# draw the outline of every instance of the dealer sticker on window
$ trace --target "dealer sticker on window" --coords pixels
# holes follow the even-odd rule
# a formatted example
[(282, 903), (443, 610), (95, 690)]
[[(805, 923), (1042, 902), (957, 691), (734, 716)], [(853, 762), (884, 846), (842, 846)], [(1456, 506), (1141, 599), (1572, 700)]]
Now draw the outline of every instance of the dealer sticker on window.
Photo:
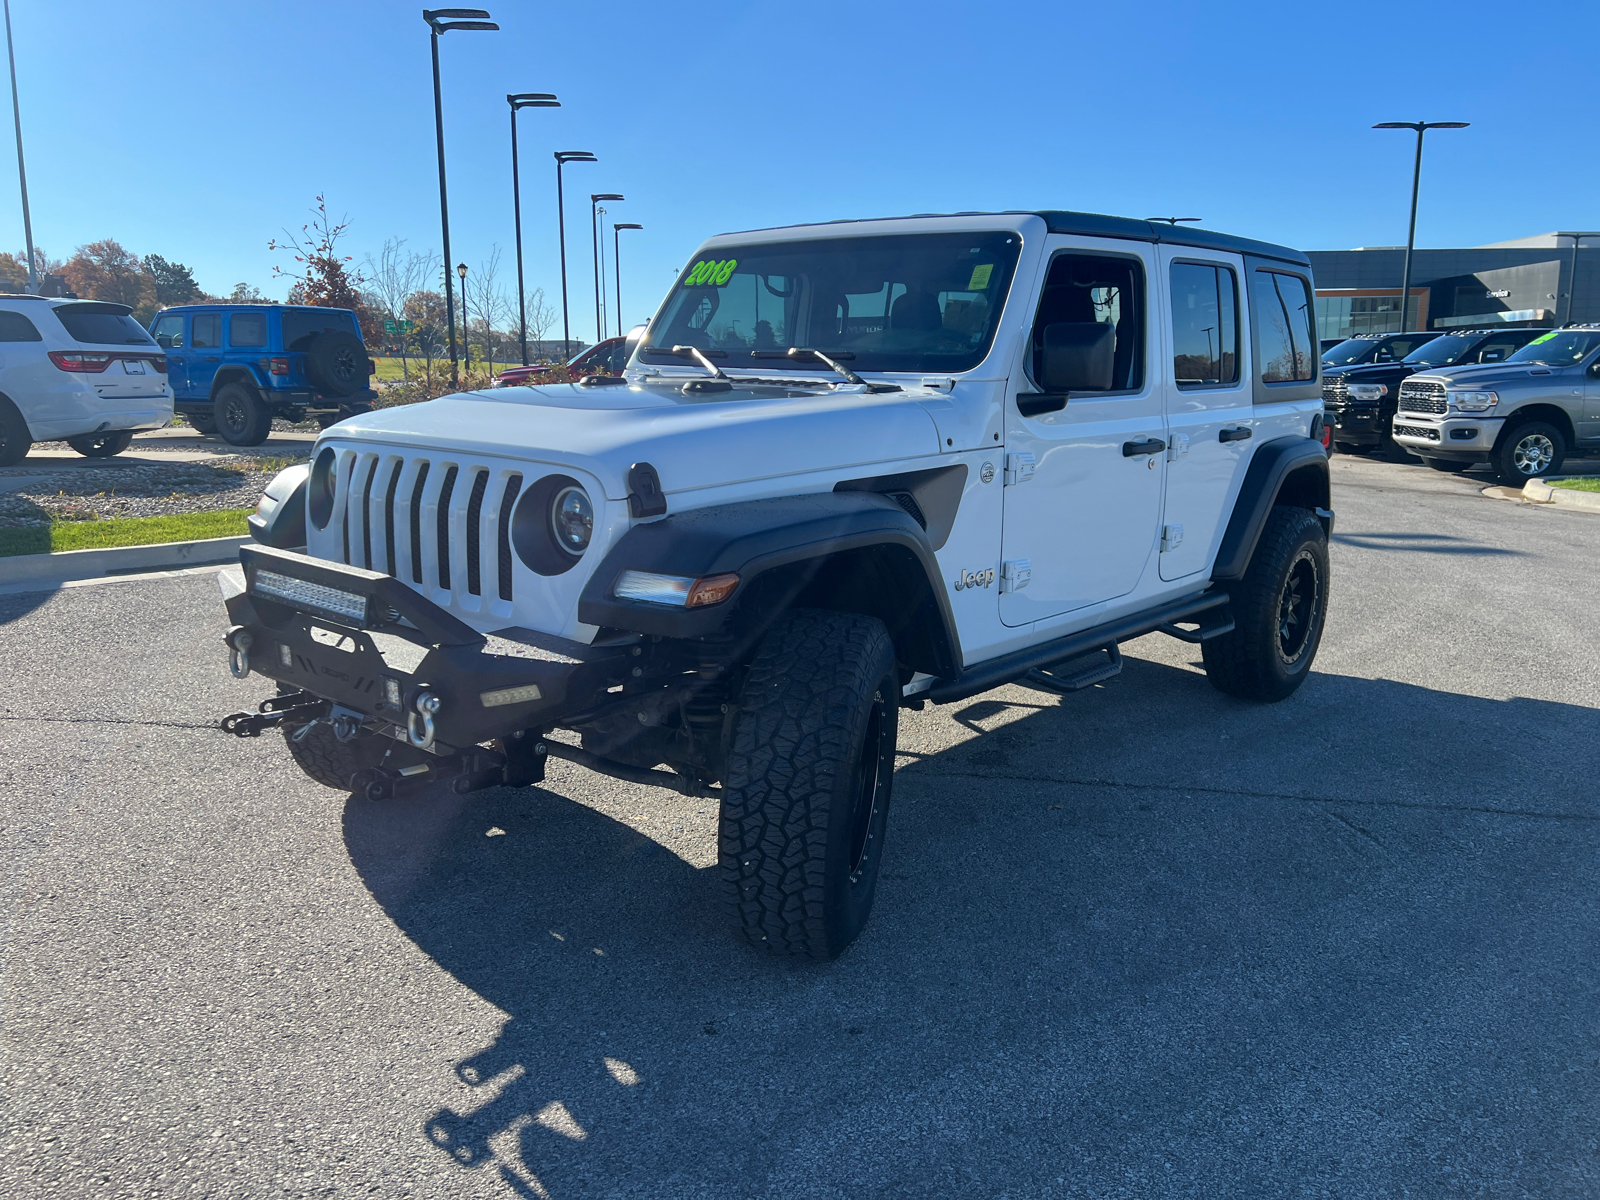
[(970, 292), (985, 290), (989, 284), (993, 269), (993, 264), (981, 264), (974, 267), (966, 290)]
[(737, 265), (737, 259), (719, 261), (705, 260), (696, 264), (685, 278), (683, 286), (724, 286), (730, 279)]

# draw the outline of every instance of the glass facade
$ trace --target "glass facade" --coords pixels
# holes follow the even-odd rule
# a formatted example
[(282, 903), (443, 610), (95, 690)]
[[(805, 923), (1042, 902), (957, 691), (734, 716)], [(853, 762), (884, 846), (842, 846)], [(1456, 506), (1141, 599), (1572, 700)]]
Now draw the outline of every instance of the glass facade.
[(1317, 296), (1315, 301), (1318, 335), (1321, 339), (1344, 338), (1359, 334), (1400, 332), (1418, 328), (1421, 294), (1413, 294), (1410, 300), (1407, 324), (1401, 325), (1398, 289), (1395, 294), (1374, 296), (1349, 295)]

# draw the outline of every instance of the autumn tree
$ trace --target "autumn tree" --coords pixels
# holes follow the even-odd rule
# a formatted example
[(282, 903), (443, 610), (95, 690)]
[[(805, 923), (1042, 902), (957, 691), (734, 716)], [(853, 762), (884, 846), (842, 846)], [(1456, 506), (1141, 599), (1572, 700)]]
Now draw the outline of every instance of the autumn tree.
[(80, 297), (128, 305), (134, 312), (135, 319), (144, 324), (154, 312), (157, 304), (155, 280), (145, 271), (143, 261), (110, 238), (80, 246), (62, 270), (69, 288)]
[(311, 219), (296, 233), (285, 229), (283, 238), (269, 241), (269, 250), (291, 254), (295, 265), (292, 269), (274, 265), (274, 277), (291, 280), (288, 303), (350, 309), (356, 312), (365, 342), (374, 346), (381, 341), (381, 317), (373, 311), (360, 292), (364, 279), (360, 272), (347, 269), (346, 264), (354, 261), (352, 256), (338, 253), (338, 243), (350, 227), (348, 216), (335, 221), (328, 213), (324, 196), (318, 194)]
[(153, 254), (144, 256), (142, 265), (145, 272), (152, 280), (157, 304), (161, 306), (188, 304), (202, 300), (205, 294), (194, 279), (191, 270), (183, 264)]

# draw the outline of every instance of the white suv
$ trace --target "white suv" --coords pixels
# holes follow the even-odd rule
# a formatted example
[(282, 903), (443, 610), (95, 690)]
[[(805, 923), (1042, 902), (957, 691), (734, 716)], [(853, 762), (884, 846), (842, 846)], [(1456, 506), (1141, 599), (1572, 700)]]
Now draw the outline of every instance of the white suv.
[(136, 431), (163, 427), (172, 421), (175, 397), (168, 383), (166, 354), (131, 316), (131, 308), (120, 304), (0, 294), (0, 468), (23, 460), (33, 442), (63, 439), (85, 457), (110, 457), (126, 449)]
[(748, 940), (777, 952), (833, 958), (865, 923), (880, 870), (900, 708), (955, 702), (1014, 680), (1052, 691), (1076, 690), (1117, 673), (1120, 642), (1156, 631), (1198, 644), (1211, 683), (1233, 697), (1285, 700), (1309, 674), (1328, 605), (1329, 486), (1308, 260), (1296, 250), (1189, 228), (1054, 210), (849, 222), (718, 236), (695, 255), (634, 350), (624, 378), (485, 390), (350, 418), (323, 432), (312, 461), (274, 479), (253, 518), (241, 574), (224, 572), (232, 671), (276, 680), (280, 693), (223, 725), (243, 737), (281, 726), (297, 764), (314, 779), (377, 800), (433, 779), (459, 790), (540, 781), (548, 755), (626, 779), (670, 786), (720, 800), (720, 871), (737, 921)]

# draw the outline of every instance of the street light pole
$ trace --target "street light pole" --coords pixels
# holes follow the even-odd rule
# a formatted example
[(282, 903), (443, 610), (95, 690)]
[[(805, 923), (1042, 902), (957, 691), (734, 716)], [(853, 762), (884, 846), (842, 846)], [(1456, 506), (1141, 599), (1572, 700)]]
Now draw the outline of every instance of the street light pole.
[(591, 194), (592, 248), (594, 259), (595, 293), (595, 309), (597, 333), (597, 342), (604, 340), (605, 333), (602, 321), (602, 276), (600, 258), (600, 246), (598, 234), (598, 220), (599, 204), (604, 201), (621, 201), (626, 198), (619, 193)]
[(440, 35), (451, 30), (474, 30), (497, 31), (499, 26), (488, 19), (490, 12), (481, 9), (449, 8), (434, 10), (423, 9), (422, 15), (430, 30), (436, 124), (436, 135), (441, 206), (442, 254), (449, 343), (453, 386), (459, 386), (459, 372), (453, 302), (448, 264), (450, 254), (448, 211), (438, 41)]
[(1575, 304), (1576, 276), (1579, 244), (1583, 238), (1600, 237), (1600, 231), (1563, 231), (1555, 233), (1554, 237), (1569, 237), (1573, 239), (1572, 253), (1569, 274), (1565, 320), (1557, 323), (1561, 325), (1570, 324)]
[(562, 168), (569, 162), (598, 162), (597, 158), (592, 152), (576, 151), (556, 151), (554, 155), (556, 166), (558, 190), (558, 234), (560, 246), (560, 262), (562, 285), (563, 341), (562, 350), (564, 363), (570, 356), (570, 323), (564, 235), (564, 202)]
[(9, 6), (9, 0), (4, 0), (4, 12), (13, 105), (26, 250), (28, 261), (28, 293), (37, 295), (39, 291), (35, 254), (31, 230), (31, 221), (23, 152), (23, 145), (20, 122), (20, 112)]
[(519, 301), (519, 337), (522, 366), (528, 365), (523, 257), (520, 220), (520, 173), (518, 163), (517, 112), (523, 107), (560, 107), (559, 101), (554, 94), (542, 93), (507, 94), (510, 114), (515, 236)]
[(1404, 260), (1400, 315), (1400, 332), (1407, 332), (1409, 317), (1409, 295), (1419, 189), (1424, 133), (1431, 129), (1457, 129), (1469, 127), (1470, 123), (1460, 122), (1386, 122), (1373, 125), (1373, 129), (1413, 129), (1417, 135), (1408, 237)]
[(624, 334), (621, 301), (620, 278), (620, 231), (625, 230), (642, 230), (643, 225), (635, 223), (613, 223), (614, 243), (614, 264), (616, 275), (616, 296), (618, 327), (619, 336)]
[(465, 263), (459, 263), (456, 268), (456, 272), (461, 282), (462, 334), (462, 347), (470, 371), (470, 329), (468, 317), (466, 280), (469, 269)]

